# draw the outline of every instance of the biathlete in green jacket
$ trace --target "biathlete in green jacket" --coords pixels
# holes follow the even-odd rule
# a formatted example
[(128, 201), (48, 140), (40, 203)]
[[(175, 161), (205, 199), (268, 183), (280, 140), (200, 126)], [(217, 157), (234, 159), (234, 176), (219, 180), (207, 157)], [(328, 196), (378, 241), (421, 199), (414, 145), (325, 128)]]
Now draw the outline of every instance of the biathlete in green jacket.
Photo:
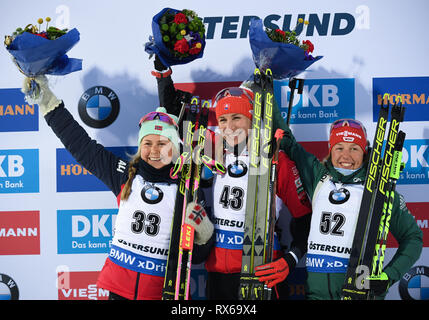
[[(353, 240), (363, 192), (363, 186), (368, 165), (368, 148), (369, 144), (364, 126), (358, 121), (349, 119), (340, 119), (331, 124), (329, 138), (329, 153), (325, 160), (319, 161), (313, 154), (306, 152), (302, 146), (297, 142), (289, 128), (284, 124), (285, 136), (282, 142), (282, 147), (297, 166), (305, 189), (312, 201), (312, 214), (306, 262), (308, 277), (306, 283), (306, 293), (307, 299), (340, 299)], [(407, 207), (402, 195), (395, 193), (393, 208), (390, 224), (390, 231), (399, 244), (395, 254), (383, 271), (388, 280), (382, 282), (381, 288), (377, 288), (377, 298), (384, 298), (389, 286), (400, 279), (412, 266), (419, 257), (422, 249), (422, 232)]]

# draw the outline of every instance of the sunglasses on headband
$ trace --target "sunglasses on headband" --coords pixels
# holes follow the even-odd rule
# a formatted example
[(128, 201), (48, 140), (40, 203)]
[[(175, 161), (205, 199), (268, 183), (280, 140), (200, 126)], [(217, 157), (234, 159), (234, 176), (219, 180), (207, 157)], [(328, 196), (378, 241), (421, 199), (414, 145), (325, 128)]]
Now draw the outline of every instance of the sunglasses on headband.
[(174, 125), (176, 128), (177, 130), (178, 126), (175, 120), (167, 114), (162, 112), (158, 112), (154, 111), (155, 112), (151, 112), (142, 117), (139, 122), (139, 127), (141, 127), (142, 123), (148, 121), (159, 120), (170, 125)]
[(362, 123), (360, 121), (352, 119), (338, 119), (331, 124), (330, 128), (330, 132), (334, 129), (339, 128), (344, 126), (348, 126), (354, 128), (363, 130), (364, 133), (366, 138), (366, 130)]
[(218, 101), (226, 97), (230, 97), (230, 96), (247, 98), (250, 104), (253, 104), (253, 99), (247, 90), (237, 87), (228, 87), (218, 92), (214, 100), (214, 107), (216, 106)]

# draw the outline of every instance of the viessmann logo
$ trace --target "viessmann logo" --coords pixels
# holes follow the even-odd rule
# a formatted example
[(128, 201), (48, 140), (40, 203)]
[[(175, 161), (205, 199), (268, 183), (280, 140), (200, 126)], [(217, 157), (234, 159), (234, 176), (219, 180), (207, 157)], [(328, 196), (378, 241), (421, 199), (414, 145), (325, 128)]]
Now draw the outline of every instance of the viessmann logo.
[(40, 232), (39, 211), (0, 211), (0, 255), (13, 255), (36, 254), (40, 254)]
[(64, 270), (58, 270), (58, 282), (57, 286), (58, 290), (58, 300), (107, 300), (109, 295), (109, 291), (97, 287), (96, 284), (99, 273), (98, 271), (76, 271), (70, 272), (66, 266), (62, 266)]

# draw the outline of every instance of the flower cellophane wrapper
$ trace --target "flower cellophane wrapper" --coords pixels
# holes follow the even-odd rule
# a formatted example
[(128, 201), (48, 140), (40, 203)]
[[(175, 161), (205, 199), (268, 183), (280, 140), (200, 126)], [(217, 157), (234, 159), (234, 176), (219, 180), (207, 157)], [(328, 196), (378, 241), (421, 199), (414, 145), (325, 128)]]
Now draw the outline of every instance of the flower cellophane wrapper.
[(306, 70), (311, 65), (322, 58), (322, 56), (318, 56), (311, 59), (306, 59), (305, 50), (295, 45), (272, 41), (263, 29), (262, 19), (252, 19), (250, 24), (249, 33), (249, 40), (255, 65), (262, 70), (271, 69), (274, 79), (280, 79), (291, 78)]
[(82, 69), (82, 59), (69, 58), (66, 54), (80, 39), (80, 33), (75, 28), (55, 40), (49, 40), (39, 36), (26, 32), (16, 37), (7, 49), (9, 53), (13, 56), (15, 62), (24, 74), (31, 77), (44, 74), (55, 75), (65, 75)]
[(180, 10), (169, 8), (164, 8), (157, 14), (153, 17), (152, 22), (153, 42), (147, 42), (145, 45), (145, 51), (150, 54), (156, 54), (164, 65), (168, 67), (175, 65), (185, 64), (202, 57), (205, 46), (205, 38), (201, 39), (202, 46), (201, 50), (198, 54), (194, 55), (190, 55), (187, 57), (181, 58), (173, 56), (169, 49), (165, 46), (163, 41), (159, 23), (160, 18), (169, 10), (175, 13), (181, 12)]

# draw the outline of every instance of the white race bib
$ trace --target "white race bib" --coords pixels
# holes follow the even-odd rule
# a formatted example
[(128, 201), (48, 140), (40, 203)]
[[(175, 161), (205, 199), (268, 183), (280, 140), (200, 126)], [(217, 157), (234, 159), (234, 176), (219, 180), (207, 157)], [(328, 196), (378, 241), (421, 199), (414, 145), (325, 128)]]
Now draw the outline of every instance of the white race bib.
[(247, 155), (237, 157), (232, 154), (225, 155), (225, 162), (226, 174), (222, 176), (216, 175), (214, 181), (213, 194), (214, 224), (216, 235), (216, 246), (229, 249), (242, 249), (246, 204), (246, 195), (248, 178), (249, 164)]
[(308, 240), (308, 249), (306, 261), (307, 270), (311, 272), (336, 273), (345, 273), (349, 259), (361, 202), (363, 191), (363, 185), (334, 183), (327, 178), (323, 183), (316, 196), (313, 200), (313, 209), (310, 233)]
[(162, 276), (164, 275), (168, 254), (172, 221), (176, 197), (177, 185), (164, 183), (149, 183), (143, 180), (142, 176), (136, 175), (132, 184), (132, 191), (127, 201), (121, 200), (115, 226), (115, 231), (109, 256), (112, 261), (128, 269), (148, 274)]

